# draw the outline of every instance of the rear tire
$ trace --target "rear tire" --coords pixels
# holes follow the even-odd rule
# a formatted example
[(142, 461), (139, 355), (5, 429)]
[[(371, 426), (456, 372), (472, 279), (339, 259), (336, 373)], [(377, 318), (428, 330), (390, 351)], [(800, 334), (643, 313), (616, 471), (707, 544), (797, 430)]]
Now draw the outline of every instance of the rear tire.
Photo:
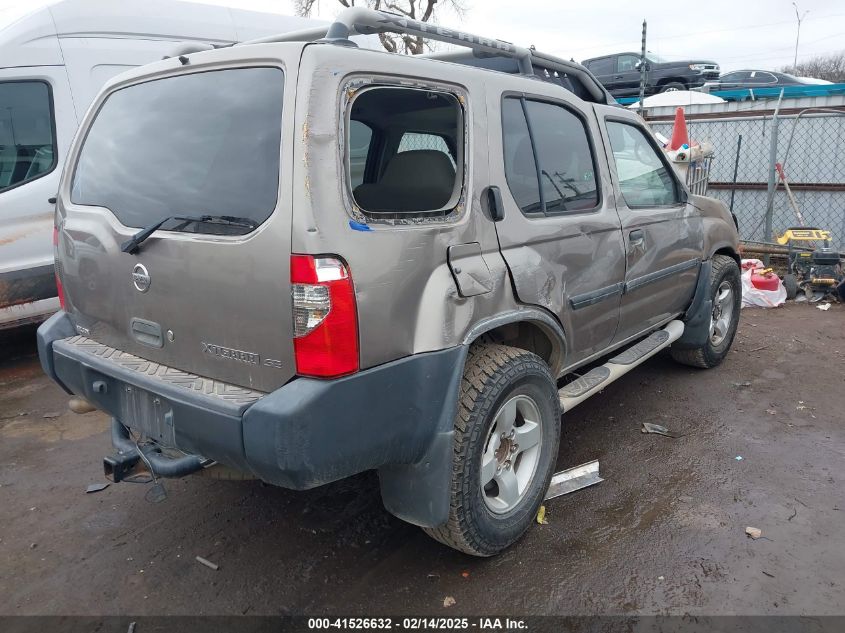
[(739, 267), (733, 258), (723, 255), (715, 255), (712, 259), (712, 268), (709, 292), (713, 303), (713, 312), (711, 316), (711, 326), (707, 341), (702, 347), (691, 349), (669, 349), (674, 361), (690, 366), (702, 368), (711, 368), (717, 366), (724, 360), (730, 348), (738, 326), (741, 304), (741, 284)]
[(683, 83), (677, 82), (670, 82), (665, 84), (660, 87), (660, 93), (675, 91), (684, 91), (688, 89)]
[(783, 281), (787, 296), (787, 300), (794, 300), (797, 296), (799, 288), (797, 279), (795, 275), (790, 273), (788, 273), (784, 276)]
[(428, 535), (450, 547), (474, 556), (493, 556), (513, 544), (522, 536), (534, 520), (548, 488), (557, 457), (560, 431), (560, 407), (556, 384), (546, 364), (532, 352), (503, 345), (483, 343), (471, 346), (463, 375), (456, 419), (450, 495), (450, 511), (447, 523), (437, 528), (423, 528)]

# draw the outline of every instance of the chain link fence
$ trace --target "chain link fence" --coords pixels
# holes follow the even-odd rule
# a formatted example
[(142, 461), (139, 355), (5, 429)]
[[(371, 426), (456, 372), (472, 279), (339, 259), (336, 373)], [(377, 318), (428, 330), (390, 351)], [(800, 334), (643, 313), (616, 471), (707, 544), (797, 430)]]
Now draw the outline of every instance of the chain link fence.
[[(774, 113), (770, 111), (750, 116), (716, 116), (712, 113), (700, 118), (687, 117), (690, 138), (699, 141), (711, 141), (716, 153), (712, 160), (708, 195), (720, 199), (730, 206), (738, 218), (741, 238), (750, 241), (770, 241), (789, 227), (800, 224), (786, 188), (777, 175), (774, 162), (782, 165), (795, 206), (806, 225), (831, 230), (834, 245), (845, 248), (845, 112), (823, 112), (809, 110), (778, 115), (775, 160), (770, 160)], [(776, 186), (772, 207), (772, 236), (768, 240), (765, 232), (770, 172), (774, 173)], [(673, 122), (664, 120), (650, 121), (652, 129), (670, 138)]]

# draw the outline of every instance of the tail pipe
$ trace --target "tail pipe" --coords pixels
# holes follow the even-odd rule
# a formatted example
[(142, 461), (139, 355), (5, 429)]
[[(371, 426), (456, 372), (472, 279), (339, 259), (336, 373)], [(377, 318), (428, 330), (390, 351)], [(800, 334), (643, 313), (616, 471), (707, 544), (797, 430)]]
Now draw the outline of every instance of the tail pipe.
[(131, 440), (128, 429), (116, 418), (112, 418), (111, 432), (113, 446), (118, 450), (116, 454), (104, 458), (104, 472), (106, 477), (116, 483), (121, 481), (134, 472), (143, 452), (144, 460), (151, 468), (155, 477), (168, 478), (179, 478), (201, 470), (206, 462), (204, 458), (194, 455), (184, 455), (180, 457), (169, 457), (160, 453), (156, 445), (149, 443), (138, 445)]

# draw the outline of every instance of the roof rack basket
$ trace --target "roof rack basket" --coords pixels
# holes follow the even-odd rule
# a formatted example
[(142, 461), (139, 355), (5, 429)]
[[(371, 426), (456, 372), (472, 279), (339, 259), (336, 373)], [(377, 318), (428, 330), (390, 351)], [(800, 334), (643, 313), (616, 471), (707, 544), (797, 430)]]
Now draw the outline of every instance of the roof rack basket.
[(472, 55), (456, 52), (431, 55), (427, 57), (452, 62), (483, 66), (472, 62), (471, 59), (510, 58), (516, 62), (516, 73), (565, 85), (564, 78), (578, 82), (584, 90), (572, 90), (587, 100), (600, 103), (615, 103), (612, 98), (594, 76), (580, 64), (497, 39), (484, 37), (408, 18), (402, 15), (360, 7), (350, 7), (341, 12), (330, 26), (307, 29), (249, 41), (244, 44), (296, 41), (317, 41), (348, 46), (358, 46), (349, 39), (352, 35), (363, 35), (392, 32), (421, 37), (471, 49)]

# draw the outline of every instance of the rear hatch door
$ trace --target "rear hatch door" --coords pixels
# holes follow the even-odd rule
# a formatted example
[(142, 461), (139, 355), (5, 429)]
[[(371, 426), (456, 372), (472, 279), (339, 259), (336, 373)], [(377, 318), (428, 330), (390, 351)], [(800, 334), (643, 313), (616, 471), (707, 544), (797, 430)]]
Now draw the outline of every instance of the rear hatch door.
[[(101, 102), (89, 127), (84, 127), (59, 200), (58, 264), (69, 310), (81, 331), (101, 343), (175, 369), (267, 392), (285, 383), (294, 373), (289, 272), (290, 248), (290, 187), (284, 175), (290, 173), (291, 142), (284, 143), (286, 122), (293, 116), (284, 105), (286, 86), (294, 86), (295, 60), (293, 69), (261, 64), (239, 68), (200, 67), (122, 84)], [(142, 229), (171, 216), (206, 220), (168, 219), (130, 254), (121, 247)]]

